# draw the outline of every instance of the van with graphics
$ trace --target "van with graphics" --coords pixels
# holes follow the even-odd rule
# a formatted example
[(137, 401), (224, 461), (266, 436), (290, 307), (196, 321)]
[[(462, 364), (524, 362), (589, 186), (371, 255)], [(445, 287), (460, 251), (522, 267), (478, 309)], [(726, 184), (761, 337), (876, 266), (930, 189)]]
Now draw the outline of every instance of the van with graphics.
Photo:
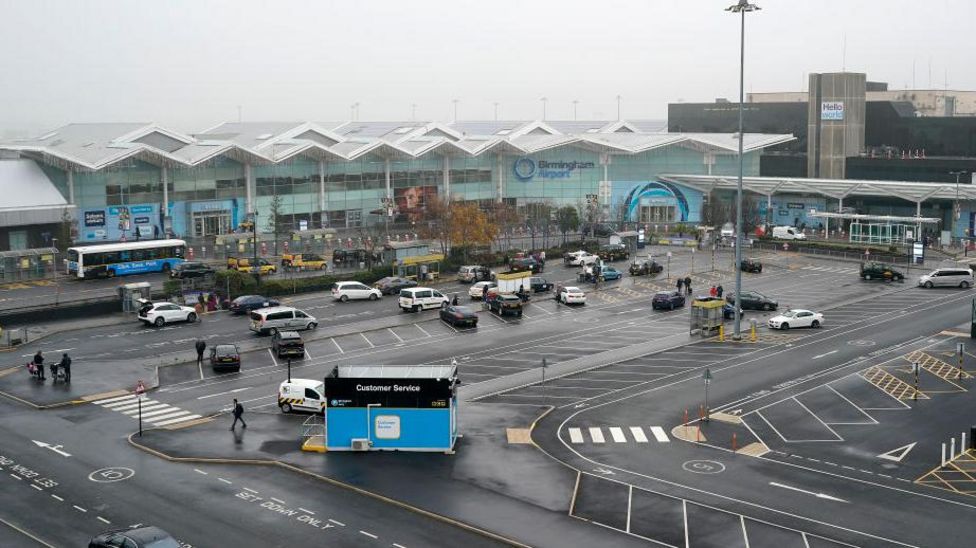
[(280, 382), (278, 394), (278, 405), (283, 413), (289, 413), (296, 411), (323, 412), (326, 406), (324, 382), (319, 380), (293, 378), (289, 381)]

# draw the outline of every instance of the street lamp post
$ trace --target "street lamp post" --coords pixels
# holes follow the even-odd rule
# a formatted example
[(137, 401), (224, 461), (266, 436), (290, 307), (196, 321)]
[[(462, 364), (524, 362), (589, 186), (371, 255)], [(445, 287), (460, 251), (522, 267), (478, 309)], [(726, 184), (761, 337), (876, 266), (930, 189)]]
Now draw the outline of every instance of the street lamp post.
[(548, 101), (547, 97), (541, 97), (540, 100), (542, 104), (542, 120), (545, 121), (547, 116), (546, 117), (546, 113), (547, 101)]
[(960, 170), (955, 171), (950, 171), (949, 174), (955, 176), (955, 184), (956, 192), (954, 208), (954, 212), (953, 231), (961, 216), (961, 205), (959, 199), (959, 192), (960, 176), (966, 174), (968, 171)]
[(743, 178), (744, 162), (743, 151), (744, 67), (744, 40), (745, 14), (749, 12), (761, 10), (756, 4), (751, 4), (746, 0), (739, 0), (737, 4), (727, 7), (726, 11), (740, 14), (740, 65), (738, 119), (738, 174), (737, 183), (736, 206), (735, 272), (735, 295), (733, 340), (741, 340), (741, 268), (740, 270), (743, 236), (742, 225), (743, 221), (742, 208)]
[(253, 255), (252, 272), (258, 285), (260, 285), (260, 271), (258, 259), (258, 247), (257, 232), (258, 214), (256, 210), (251, 214), (252, 230), (252, 241)]
[(577, 120), (577, 109), (579, 101), (577, 100), (572, 100), (573, 108), (574, 118), (573, 116), (574, 121)]

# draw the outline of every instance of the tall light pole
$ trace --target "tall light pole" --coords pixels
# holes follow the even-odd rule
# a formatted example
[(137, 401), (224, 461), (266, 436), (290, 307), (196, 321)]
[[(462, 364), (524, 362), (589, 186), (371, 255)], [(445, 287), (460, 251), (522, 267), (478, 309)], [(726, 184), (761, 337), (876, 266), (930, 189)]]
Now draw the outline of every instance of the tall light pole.
[(575, 122), (578, 118), (577, 117), (577, 109), (579, 101), (580, 100), (573, 100), (572, 102), (573, 106), (574, 120)]
[[(968, 171), (960, 170), (955, 171), (950, 171), (949, 174), (955, 176), (956, 196), (954, 209), (955, 219), (957, 222), (960, 218), (961, 212), (961, 205), (959, 201), (959, 192), (960, 176), (966, 174)], [(955, 222), (952, 227), (955, 228)]]
[(616, 96), (617, 106), (617, 121), (621, 121), (621, 102), (622, 98), (620, 94)]
[(453, 121), (456, 122), (458, 121), (458, 107), (459, 99), (456, 98), (452, 100), (453, 106)]
[(742, 207), (743, 179), (744, 162), (743, 151), (744, 67), (744, 36), (745, 14), (749, 12), (761, 10), (756, 4), (751, 4), (746, 0), (739, 0), (737, 4), (727, 7), (726, 11), (740, 14), (740, 66), (738, 118), (738, 158), (739, 162), (737, 183), (736, 208), (735, 273), (735, 295), (733, 340), (741, 340), (741, 266), (743, 237), (742, 222), (743, 224)]
[(541, 97), (540, 100), (542, 104), (542, 120), (545, 121), (546, 119), (546, 111), (547, 101), (548, 101), (547, 97)]
[(411, 107), (411, 120), (414, 121), (416, 120), (416, 112), (417, 104), (412, 102)]
[(495, 102), (493, 103), (494, 109), (494, 120), (497, 121), (498, 119), (499, 106), (500, 102)]

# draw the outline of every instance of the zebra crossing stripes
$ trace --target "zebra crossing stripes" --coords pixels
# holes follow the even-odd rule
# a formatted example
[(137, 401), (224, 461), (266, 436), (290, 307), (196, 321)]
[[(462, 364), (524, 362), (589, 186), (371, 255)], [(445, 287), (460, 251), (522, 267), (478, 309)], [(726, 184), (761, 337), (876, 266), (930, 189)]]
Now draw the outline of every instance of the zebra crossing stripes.
[[(194, 414), (174, 406), (143, 397), (141, 403), (141, 413), (143, 422), (156, 426), (162, 427), (175, 425), (184, 422), (195, 420), (201, 418), (199, 414)], [(140, 413), (140, 403), (136, 395), (123, 396), (94, 401), (92, 403), (107, 409), (118, 412), (137, 420)]]
[(858, 274), (860, 271), (857, 269), (838, 267), (834, 267), (816, 266), (808, 265), (801, 268), (805, 270), (823, 272), (845, 274)]
[[(614, 426), (606, 428), (613, 443), (628, 443), (632, 441), (641, 444), (649, 444), (648, 430), (657, 443), (669, 443), (670, 439), (663, 428), (659, 426), (651, 426), (646, 428), (638, 426), (631, 426), (626, 428)], [(571, 443), (576, 445), (587, 443), (585, 433), (589, 434), (589, 442), (595, 444), (607, 444), (607, 438), (604, 434), (603, 427), (589, 427), (585, 428), (575, 427), (569, 427), (568, 431)], [(630, 437), (626, 436), (629, 431)]]

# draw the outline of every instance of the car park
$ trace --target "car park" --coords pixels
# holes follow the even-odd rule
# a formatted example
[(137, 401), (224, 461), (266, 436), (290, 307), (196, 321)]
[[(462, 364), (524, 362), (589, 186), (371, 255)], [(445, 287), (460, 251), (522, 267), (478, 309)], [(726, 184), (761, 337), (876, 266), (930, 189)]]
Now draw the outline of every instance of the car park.
[(245, 295), (236, 298), (230, 303), (229, 308), (232, 313), (237, 314), (247, 313), (258, 309), (279, 306), (280, 301), (259, 295)]
[(139, 527), (109, 531), (98, 535), (90, 540), (88, 546), (90, 548), (181, 548), (181, 544), (169, 534), (158, 527), (150, 526)]
[(538, 277), (530, 277), (530, 287), (534, 293), (550, 291), (553, 287), (553, 284), (549, 282), (544, 278)]
[(484, 266), (478, 265), (465, 265), (460, 267), (457, 276), (457, 281), (464, 283), (474, 283), (480, 281), (484, 281), (492, 279), (490, 269)]
[(744, 272), (757, 273), (762, 273), (763, 265), (760, 259), (754, 258), (745, 258), (740, 263), (740, 270)]
[(421, 287), (414, 287), (401, 290), (398, 301), (398, 305), (404, 312), (418, 312), (425, 309), (442, 308), (449, 305), (450, 300), (440, 292), (431, 288)]
[(866, 281), (876, 280), (893, 281), (904, 281), (904, 273), (897, 270), (891, 265), (879, 262), (860, 263), (860, 277)]
[(671, 290), (669, 291), (662, 291), (655, 293), (651, 301), (652, 309), (657, 310), (665, 309), (668, 310), (673, 310), (685, 306), (686, 301), (686, 297), (678, 291)]
[(278, 331), (272, 335), (271, 351), (278, 358), (295, 356), (300, 357), (304, 357), (305, 353), (304, 341), (299, 333), (295, 331)]
[(821, 327), (824, 321), (823, 314), (801, 309), (790, 309), (781, 314), (773, 317), (768, 320), (767, 324), (769, 328), (774, 329), (788, 330), (792, 328), (808, 327), (815, 328)]
[(258, 309), (250, 313), (250, 330), (262, 335), (287, 330), (297, 330), (314, 329), (318, 326), (316, 318), (300, 310), (285, 306)]
[(967, 288), (973, 286), (973, 275), (972, 271), (966, 268), (940, 268), (920, 277), (917, 286), (928, 288), (939, 287), (954, 287)]
[(412, 287), (416, 287), (418, 285), (416, 281), (400, 277), (386, 277), (379, 280), (374, 284), (374, 288), (378, 289), (384, 295), (398, 295), (401, 289)]
[(597, 255), (603, 260), (609, 262), (627, 260), (630, 258), (630, 254), (626, 246), (622, 244), (608, 244), (601, 247)]
[(334, 283), (331, 294), (334, 299), (343, 302), (350, 300), (378, 300), (383, 294), (380, 289), (370, 287), (360, 282), (352, 281), (343, 281)]
[(170, 277), (176, 279), (181, 279), (198, 278), (213, 275), (215, 274), (215, 270), (205, 263), (192, 261), (185, 261), (172, 267), (170, 273)]
[[(778, 302), (758, 292), (752, 291), (744, 291), (741, 293), (740, 304), (741, 308), (745, 310), (760, 310), (769, 311), (778, 309)], [(735, 304), (735, 293), (726, 295), (726, 302), (730, 304)]]
[(239, 372), (241, 367), (241, 358), (239, 350), (235, 344), (219, 344), (210, 348), (210, 357), (209, 357), (211, 368), (215, 371), (232, 371)]
[(586, 301), (586, 295), (580, 288), (573, 286), (564, 286), (566, 287), (561, 287), (556, 295), (557, 300), (565, 304), (576, 304), (585, 305)]
[(605, 281), (619, 280), (622, 276), (622, 272), (613, 267), (605, 266), (600, 270), (600, 274)]
[(629, 273), (634, 276), (641, 276), (663, 272), (663, 266), (657, 263), (652, 258), (638, 258), (632, 262), (629, 268)]
[(485, 288), (487, 287), (490, 291), (491, 288), (497, 287), (497, 283), (493, 281), (480, 281), (482, 282), (477, 282), (470, 287), (468, 291), (469, 297), (473, 300), (479, 300), (483, 298)]
[(474, 309), (466, 306), (453, 305), (440, 309), (440, 319), (455, 327), (460, 326), (465, 326), (476, 327), (478, 322), (478, 317)]
[(278, 405), (283, 413), (290, 413), (294, 411), (323, 412), (326, 403), (324, 386), (324, 382), (320, 380), (294, 378), (289, 381), (280, 382), (278, 394)]
[(509, 315), (515, 315), (521, 318), (523, 306), (522, 301), (516, 294), (496, 293), (490, 292), (487, 301), (489, 311), (496, 313), (500, 316)]
[(170, 302), (157, 302), (155, 303), (145, 302), (140, 309), (137, 315), (139, 320), (148, 325), (152, 325), (156, 327), (161, 327), (168, 323), (181, 322), (186, 322), (191, 323), (197, 321), (198, 317), (194, 308), (175, 304)]

